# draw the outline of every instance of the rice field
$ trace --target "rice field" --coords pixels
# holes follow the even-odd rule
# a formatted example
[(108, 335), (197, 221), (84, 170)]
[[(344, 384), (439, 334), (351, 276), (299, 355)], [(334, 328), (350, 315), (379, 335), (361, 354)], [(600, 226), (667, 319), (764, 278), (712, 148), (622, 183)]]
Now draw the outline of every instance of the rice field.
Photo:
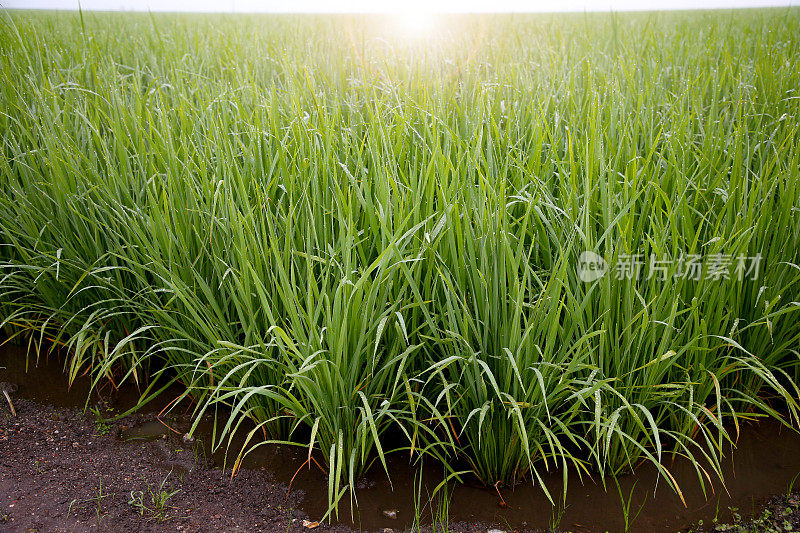
[(71, 379), (89, 373), (96, 385), (136, 383), (144, 403), (175, 382), (186, 392), (174, 402), (223, 421), (214, 445), (224, 447), (235, 433), (248, 434), (246, 451), (266, 442), (289, 442), (308, 449), (308, 459), (327, 470), (331, 518), (343, 499), (357, 499), (356, 481), (368, 469), (385, 469), (389, 453), (443, 463), (453, 481), (474, 477), (490, 488), (533, 482), (555, 503), (563, 496), (541, 482), (546, 472), (579, 473), (606, 483), (648, 461), (659, 468), (664, 484), (681, 493), (668, 468), (673, 456), (687, 457), (696, 467), (697, 483), (720, 490), (720, 462), (745, 421), (769, 416), (797, 429), (800, 392), (800, 9), (705, 12), (441, 16), (426, 34), (409, 34), (390, 16), (205, 15), (3, 12), (0, 35), (0, 323), (7, 336), (28, 346), (34, 358), (59, 345), (70, 353), (64, 370)]

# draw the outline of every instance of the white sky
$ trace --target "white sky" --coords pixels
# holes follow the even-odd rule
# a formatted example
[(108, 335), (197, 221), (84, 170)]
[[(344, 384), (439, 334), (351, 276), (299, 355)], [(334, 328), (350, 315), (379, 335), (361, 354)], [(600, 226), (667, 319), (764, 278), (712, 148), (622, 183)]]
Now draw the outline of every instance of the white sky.
[[(800, 5), (800, 0), (590, 0), (81, 0), (80, 5), (85, 10), (195, 11), (240, 12), (448, 12), (519, 12), (552, 11), (584, 11), (665, 9), (720, 8), (735, 8)], [(0, 6), (11, 8), (61, 9), (77, 9), (79, 0), (0, 0)]]

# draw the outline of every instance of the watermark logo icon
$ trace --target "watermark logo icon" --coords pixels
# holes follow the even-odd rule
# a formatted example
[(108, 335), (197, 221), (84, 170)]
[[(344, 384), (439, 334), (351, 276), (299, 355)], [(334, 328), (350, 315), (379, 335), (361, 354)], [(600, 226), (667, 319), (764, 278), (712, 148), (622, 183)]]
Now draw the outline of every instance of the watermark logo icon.
[(604, 276), (608, 270), (608, 266), (604, 258), (592, 251), (585, 251), (580, 254), (577, 270), (579, 279), (584, 282), (592, 282)]

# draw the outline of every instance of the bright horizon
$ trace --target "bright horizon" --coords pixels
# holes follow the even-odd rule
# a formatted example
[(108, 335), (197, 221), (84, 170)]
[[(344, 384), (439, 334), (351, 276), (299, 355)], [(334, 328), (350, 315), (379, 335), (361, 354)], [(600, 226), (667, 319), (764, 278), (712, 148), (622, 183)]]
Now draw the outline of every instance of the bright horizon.
[(13, 9), (54, 9), (77, 10), (79, 6), (84, 10), (195, 12), (252, 12), (275, 13), (428, 13), (547, 12), (624, 11), (755, 8), (760, 7), (788, 7), (800, 5), (800, 0), (679, 0), (675, 1), (659, 0), (640, 1), (632, 0), (460, 0), (329, 0), (159, 0), (64, 0), (0, 0), (0, 6)]

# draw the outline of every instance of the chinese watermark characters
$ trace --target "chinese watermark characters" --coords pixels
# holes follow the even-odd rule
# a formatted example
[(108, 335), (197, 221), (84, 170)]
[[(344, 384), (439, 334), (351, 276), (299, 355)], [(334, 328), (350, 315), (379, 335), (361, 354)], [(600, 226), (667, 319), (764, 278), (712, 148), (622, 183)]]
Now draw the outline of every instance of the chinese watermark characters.
[(610, 273), (613, 278), (619, 280), (627, 280), (652, 279), (665, 280), (669, 278), (684, 279), (696, 281), (707, 280), (715, 281), (726, 280), (756, 280), (759, 276), (763, 259), (760, 253), (753, 256), (717, 253), (704, 256), (697, 254), (681, 254), (675, 258), (651, 254), (647, 257), (643, 254), (619, 254), (611, 266), (603, 257), (593, 251), (585, 251), (580, 255), (577, 270), (579, 278), (585, 282), (592, 282)]

